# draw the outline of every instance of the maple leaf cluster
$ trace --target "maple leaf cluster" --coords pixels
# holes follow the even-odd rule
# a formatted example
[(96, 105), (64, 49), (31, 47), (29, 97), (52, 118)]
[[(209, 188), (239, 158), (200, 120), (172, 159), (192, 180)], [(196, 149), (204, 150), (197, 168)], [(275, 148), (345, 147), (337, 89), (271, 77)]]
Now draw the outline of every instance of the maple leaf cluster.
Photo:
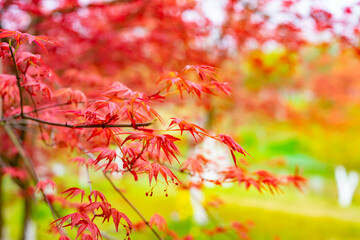
[[(185, 93), (201, 98), (203, 94), (213, 94), (217, 91), (229, 96), (230, 90), (227, 83), (219, 81), (216, 69), (205, 65), (187, 65), (181, 73), (171, 72), (162, 76), (157, 82), (161, 87), (155, 94), (147, 94), (133, 90), (118, 82), (98, 93), (96, 98), (89, 98), (83, 91), (59, 86), (59, 76), (46, 66), (41, 56), (29, 53), (23, 44), (33, 42), (42, 47), (46, 44), (58, 44), (51, 38), (34, 36), (16, 31), (1, 30), (0, 38), (14, 38), (17, 44), (13, 46), (9, 40), (8, 48), (3, 48), (1, 55), (13, 69), (14, 74), (0, 74), (2, 108), (1, 121), (5, 127), (5, 131), (16, 147), (19, 154), (27, 164), (25, 168), (11, 167), (11, 162), (2, 164), (1, 172), (21, 182), (29, 178), (35, 182), (37, 192), (41, 192), (52, 210), (52, 204), (57, 202), (76, 210), (71, 214), (55, 217), (53, 223), (60, 234), (60, 239), (68, 239), (67, 234), (61, 229), (69, 226), (77, 231), (76, 238), (89, 239), (99, 239), (103, 238), (95, 219), (102, 219), (102, 222), (113, 220), (117, 232), (120, 224), (125, 228), (127, 238), (135, 227), (125, 213), (119, 211), (110, 204), (102, 192), (93, 189), (88, 196), (83, 189), (72, 187), (62, 193), (67, 194), (65, 199), (46, 194), (46, 188), (49, 184), (54, 191), (56, 184), (51, 178), (39, 182), (31, 155), (18, 141), (17, 133), (11, 126), (21, 125), (22, 121), (39, 128), (40, 139), (46, 144), (52, 147), (70, 147), (83, 155), (70, 159), (76, 164), (102, 171), (106, 180), (111, 182), (117, 192), (124, 197), (123, 193), (115, 186), (110, 177), (113, 172), (133, 175), (135, 181), (141, 173), (148, 175), (150, 190), (146, 195), (152, 196), (154, 187), (160, 183), (164, 184), (166, 195), (169, 183), (182, 184), (174, 172), (174, 163), (182, 164), (178, 172), (201, 175), (210, 161), (200, 154), (184, 161), (177, 144), (181, 139), (173, 135), (173, 133), (182, 135), (187, 132), (196, 142), (200, 142), (205, 138), (211, 138), (223, 144), (229, 149), (235, 165), (221, 173), (224, 179), (216, 180), (217, 185), (228, 181), (237, 181), (248, 188), (252, 185), (260, 191), (266, 187), (268, 190), (277, 192), (281, 184), (294, 183), (299, 189), (305, 180), (298, 175), (280, 179), (265, 171), (246, 174), (246, 170), (237, 166), (238, 158), (235, 154), (241, 154), (245, 157), (249, 155), (232, 137), (224, 134), (215, 134), (197, 125), (178, 118), (172, 118), (167, 128), (154, 127), (154, 119), (165, 125), (164, 121), (154, 107), (155, 103), (162, 102), (174, 94), (179, 94), (182, 99)], [(174, 239), (180, 239), (174, 231), (168, 229), (165, 220), (158, 215), (154, 215), (146, 224), (158, 236), (151, 226), (156, 225), (160, 231)], [(191, 81), (186, 79), (187, 74), (192, 71), (198, 75), (200, 82)], [(78, 205), (66, 202), (67, 197), (73, 198), (78, 195), (82, 196)], [(193, 239), (190, 235), (184, 239)], [(215, 232), (222, 232), (218, 228)], [(120, 222), (123, 218), (125, 223)]]
[[(121, 219), (125, 219), (126, 224), (122, 224), (126, 230), (128, 236), (129, 235), (134, 226), (128, 217), (123, 213), (111, 207), (106, 198), (101, 192), (97, 191), (91, 191), (90, 195), (87, 196), (83, 190), (78, 188), (71, 188), (62, 193), (67, 194), (66, 198), (71, 197), (72, 198), (80, 194), (81, 196), (81, 202), (83, 202), (83, 198), (86, 196), (89, 203), (81, 204), (78, 208), (76, 213), (69, 214), (54, 221), (53, 223), (56, 223), (58, 227), (65, 227), (69, 226), (78, 228), (77, 234), (76, 238), (83, 234), (86, 229), (90, 232), (91, 239), (96, 239), (101, 238), (101, 233), (94, 221), (97, 218), (102, 218), (103, 222), (108, 221), (112, 218), (117, 232)], [(87, 235), (83, 235), (83, 239), (86, 238)], [(97, 211), (100, 209), (100, 212)], [(63, 224), (68, 223), (65, 225)]]

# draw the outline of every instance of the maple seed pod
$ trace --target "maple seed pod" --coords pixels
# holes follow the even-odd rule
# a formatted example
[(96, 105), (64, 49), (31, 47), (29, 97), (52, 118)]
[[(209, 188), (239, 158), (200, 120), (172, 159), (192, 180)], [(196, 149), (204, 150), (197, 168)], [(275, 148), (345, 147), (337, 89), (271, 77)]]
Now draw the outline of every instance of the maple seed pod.
[(165, 196), (168, 197), (168, 196), (167, 192)]
[(147, 196), (150, 194), (147, 192), (144, 194)]
[(152, 191), (150, 194), (150, 198), (153, 194), (153, 193)]

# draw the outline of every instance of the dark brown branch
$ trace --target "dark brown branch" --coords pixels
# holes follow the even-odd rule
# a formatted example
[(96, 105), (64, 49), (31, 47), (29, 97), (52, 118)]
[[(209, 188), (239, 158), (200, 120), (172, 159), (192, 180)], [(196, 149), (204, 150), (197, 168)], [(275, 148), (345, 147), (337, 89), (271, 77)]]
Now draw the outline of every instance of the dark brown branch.
[[(65, 123), (59, 123), (47, 121), (32, 117), (24, 115), (23, 118), (43, 124), (54, 126), (72, 128), (114, 128), (118, 127), (119, 128), (132, 127), (134, 126), (131, 124), (105, 124), (107, 123), (101, 124), (84, 124), (76, 125)], [(141, 127), (148, 126), (152, 124), (152, 122), (149, 122), (145, 123), (138, 123), (134, 125), (136, 127)]]
[[(32, 199), (30, 196), (26, 196), (23, 198), (23, 210), (24, 214), (23, 218), (21, 234), (21, 238), (22, 240), (26, 240), (27, 229), (28, 229), (31, 217), (32, 207), (33, 209), (32, 203)], [(29, 186), (25, 186), (26, 187), (22, 190), (26, 193), (25, 194), (27, 194), (26, 191)], [(26, 185), (29, 185), (29, 183), (26, 183)]]
[(21, 88), (21, 82), (17, 67), (14, 53), (12, 49), (11, 43), (11, 39), (9, 42), (9, 48), (13, 62), (15, 70), (15, 72), (17, 83), (18, 88), (19, 92), (20, 102), (21, 113), (21, 117), (25, 116), (24, 115), (23, 108), (23, 100)]
[[(41, 124), (38, 125), (39, 129), (41, 138), (44, 144), (49, 147), (52, 147), (52, 145), (47, 143), (43, 133), (43, 128)], [(32, 94), (29, 93), (32, 104), (35, 110), (37, 109), (35, 101), (32, 95)], [(39, 118), (39, 114), (38, 111), (35, 111), (36, 117)], [(27, 80), (26, 75), (24, 76), (25, 80), (26, 82)]]
[[(117, 124), (81, 124), (77, 125), (65, 123), (60, 123), (52, 122), (44, 120), (37, 118), (35, 118), (25, 115), (24, 114), (23, 119), (26, 119), (43, 124), (60, 127), (72, 128), (76, 129), (87, 128), (125, 128), (140, 127), (144, 127), (149, 126), (153, 124), (153, 122), (139, 123), (134, 124), (134, 126), (133, 125), (129, 123)], [(3, 118), (5, 119), (0, 119), (0, 122), (4, 122), (8, 124), (14, 124), (6, 121), (8, 121), (14, 118)]]
[[(74, 104), (73, 102), (68, 102), (64, 103), (59, 103), (51, 105), (49, 105), (37, 108), (31, 111), (27, 112), (24, 113), (26, 114), (33, 113), (49, 109), (63, 106)], [(85, 104), (85, 102), (77, 102), (77, 104)], [(92, 101), (87, 101), (90, 102), (95, 102), (95, 100), (90, 100)]]
[[(74, 104), (74, 102), (67, 102), (65, 103), (58, 103), (56, 104), (43, 106), (24, 113), (25, 114), (40, 112), (41, 111), (54, 108), (63, 106), (70, 105)], [(20, 114), (15, 114), (17, 115), (13, 115), (12, 118), (16, 118), (20, 117)], [(86, 102), (89, 103), (95, 102), (98, 100), (90, 100)], [(80, 101), (75, 104), (83, 104), (87, 103), (85, 102)]]

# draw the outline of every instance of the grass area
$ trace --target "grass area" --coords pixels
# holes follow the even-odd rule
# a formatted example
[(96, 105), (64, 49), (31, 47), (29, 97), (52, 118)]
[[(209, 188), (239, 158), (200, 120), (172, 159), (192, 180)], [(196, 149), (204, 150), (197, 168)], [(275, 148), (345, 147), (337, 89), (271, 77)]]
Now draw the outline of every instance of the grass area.
[[(212, 189), (208, 189), (204, 192), (207, 197), (214, 196), (219, 196), (226, 203), (214, 212), (214, 216), (218, 218), (219, 223), (226, 224), (234, 220), (243, 221), (252, 220), (255, 224), (251, 231), (251, 235), (252, 239), (271, 239), (275, 237), (292, 240), (303, 239), (360, 239), (360, 206), (355, 204), (347, 209), (341, 208), (337, 205), (336, 198), (324, 197), (324, 196), (305, 189), (304, 194), (292, 188), (284, 188), (284, 193), (275, 196), (268, 193), (260, 194), (254, 190), (246, 191), (241, 187), (235, 186), (226, 189), (216, 188)], [(189, 204), (189, 197), (188, 193), (181, 191), (171, 191), (168, 198), (164, 197), (160, 190), (156, 192), (154, 197), (139, 196), (139, 192), (145, 192), (147, 189), (146, 185), (141, 184), (134, 186), (127, 193), (129, 198), (139, 207), (146, 217), (150, 217), (155, 211), (164, 216), (169, 222), (169, 226), (183, 236), (190, 233), (196, 236), (196, 239), (209, 239), (202, 232), (201, 227), (195, 225), (191, 218), (192, 210)], [(136, 233), (133, 239), (151, 239), (151, 237), (145, 238), (144, 234), (136, 238)], [(224, 236), (220, 235), (211, 239), (228, 239)], [(129, 189), (126, 181), (121, 180), (124, 187)], [(138, 218), (129, 211), (127, 211), (134, 220)], [(333, 184), (331, 181), (325, 184)]]
[[(284, 193), (275, 196), (268, 193), (261, 194), (254, 190), (246, 191), (243, 186), (233, 186), (229, 188), (221, 188), (217, 187), (205, 190), (205, 195), (208, 200), (213, 196), (219, 196), (225, 203), (217, 209), (210, 210), (220, 225), (229, 225), (231, 221), (246, 221), (250, 220), (255, 223), (250, 232), (251, 238), (255, 240), (270, 239), (301, 240), (306, 239), (313, 240), (360, 239), (360, 193), (356, 192), (352, 206), (345, 209), (339, 207), (336, 201), (337, 196), (333, 165), (319, 161), (301, 152), (297, 142), (293, 140), (292, 136), (286, 136), (275, 141), (265, 140), (273, 144), (260, 143), (265, 148), (260, 152), (251, 151), (256, 159), (260, 155), (274, 157), (281, 155), (285, 161), (285, 166), (272, 165), (265, 161), (252, 159), (250, 170), (265, 169), (277, 174), (292, 174), (296, 166), (300, 166), (301, 171), (309, 180), (308, 185), (302, 193), (292, 188), (283, 188)], [(211, 224), (201, 227), (196, 225), (192, 219), (192, 212), (189, 193), (178, 189), (174, 186), (169, 187), (169, 197), (165, 197), (164, 186), (159, 183), (152, 197), (146, 197), (145, 193), (149, 190), (148, 177), (140, 177), (139, 182), (134, 182), (132, 176), (114, 179), (115, 184), (121, 189), (126, 189), (125, 194), (129, 199), (142, 213), (147, 220), (156, 212), (166, 218), (170, 229), (175, 230), (181, 237), (191, 233), (196, 240), (215, 239), (234, 239), (233, 235), (220, 235), (210, 238), (203, 233), (203, 228), (212, 228)], [(7, 231), (10, 239), (18, 239), (22, 219), (22, 202), (15, 191), (17, 187), (7, 178), (5, 184), (6, 194), (4, 198), (6, 206), (6, 216), (14, 216), (6, 219)], [(93, 189), (102, 191), (114, 207), (128, 215), (133, 222), (137, 222), (141, 220), (119, 195), (115, 194), (111, 186), (104, 179), (101, 172), (90, 171)], [(53, 220), (47, 205), (39, 201), (34, 205), (33, 218), (37, 224), (37, 231), (38, 239), (50, 239), (54, 236), (49, 233), (49, 223)], [(71, 169), (66, 175), (55, 179), (59, 184), (59, 191), (72, 187), (80, 187), (88, 191), (88, 185), (80, 186), (77, 178), (78, 172)], [(116, 233), (112, 223), (104, 223), (103, 229), (109, 234), (117, 238), (122, 239), (126, 236), (120, 227), (120, 233)], [(132, 233), (132, 239), (156, 239), (149, 230), (142, 232), (136, 232)], [(245, 142), (254, 142), (253, 146), (258, 145), (260, 140), (250, 135), (245, 136)], [(69, 210), (63, 211), (58, 204), (57, 207), (61, 216), (69, 214)], [(67, 229), (68, 234), (74, 239), (76, 234), (74, 230)], [(319, 185), (320, 180), (320, 185), (317, 190), (313, 185)], [(76, 197), (73, 201), (79, 201), (80, 197)]]
[[(284, 240), (311, 239), (327, 239), (331, 240), (338, 239), (360, 239), (360, 234), (359, 227), (360, 221), (348, 221), (344, 219), (338, 219), (328, 215), (325, 209), (321, 209), (325, 215), (320, 215), (318, 210), (316, 214), (312, 214), (311, 211), (307, 211), (307, 213), (303, 213), (301, 208), (296, 211), (288, 211), (287, 206), (283, 208), (272, 208), (268, 206), (252, 204), (246, 205), (234, 204), (230, 204), (222, 209), (221, 214), (224, 218), (229, 218), (235, 216), (241, 221), (243, 220), (250, 219), (255, 223), (255, 225), (250, 234), (253, 239), (261, 240), (270, 239), (277, 237)], [(360, 213), (358, 210), (357, 215)]]
[[(253, 190), (246, 191), (243, 187), (233, 186), (229, 188), (214, 188), (205, 190), (205, 195), (208, 200), (213, 196), (218, 196), (226, 203), (217, 209), (210, 210), (220, 224), (227, 225), (233, 220), (242, 221), (250, 220), (255, 223), (250, 232), (251, 239), (257, 240), (278, 238), (283, 240), (318, 239), (360, 239), (360, 206), (356, 202), (350, 207), (345, 209), (338, 207), (335, 196), (330, 193), (320, 194), (307, 189), (302, 193), (292, 188), (284, 188), (284, 193), (275, 196), (268, 193), (261, 194)], [(145, 193), (148, 189), (146, 178), (140, 178), (139, 182), (133, 183), (126, 177), (115, 181), (120, 188), (127, 189), (126, 195), (143, 214), (148, 219), (155, 213), (162, 215), (168, 220), (169, 227), (183, 236), (190, 233), (197, 239), (209, 239), (209, 237), (203, 234), (203, 227), (196, 226), (192, 219), (192, 212), (188, 191), (178, 191), (173, 188), (169, 188), (169, 197), (165, 197), (162, 186), (159, 186), (152, 197), (146, 197)], [(11, 239), (17, 239), (22, 213), (22, 203), (16, 199), (13, 195), (6, 198), (6, 216), (15, 216), (6, 220)], [(48, 233), (49, 225), (52, 220), (49, 210), (44, 203), (39, 202), (35, 205), (33, 218), (37, 223), (37, 229), (38, 239), (48, 239), (54, 236)], [(107, 194), (110, 203), (119, 210), (124, 212), (135, 222), (140, 221), (139, 217), (126, 204), (117, 194)], [(93, 174), (93, 189), (103, 189), (103, 193), (112, 192), (111, 186), (103, 181), (99, 174)], [(116, 233), (112, 223), (105, 223), (103, 230), (122, 240), (125, 236), (124, 232)], [(149, 231), (134, 233), (131, 239), (156, 239)], [(234, 239), (224, 234), (210, 239)], [(69, 234), (74, 238), (74, 231), (68, 229)], [(335, 184), (329, 180), (324, 185)], [(10, 183), (9, 188), (13, 187)], [(208, 228), (212, 226), (204, 226)]]

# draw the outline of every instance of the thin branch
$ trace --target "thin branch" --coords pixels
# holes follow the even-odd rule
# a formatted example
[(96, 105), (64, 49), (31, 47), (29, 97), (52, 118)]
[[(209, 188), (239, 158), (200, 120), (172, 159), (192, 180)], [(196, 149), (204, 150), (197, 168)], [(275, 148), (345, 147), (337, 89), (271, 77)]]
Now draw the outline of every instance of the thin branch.
[[(163, 240), (162, 239), (161, 237), (149, 223), (142, 214), (122, 192), (118, 189), (114, 183), (107, 174), (106, 172), (103, 172), (104, 175), (107, 180), (113, 188), (123, 199), (136, 213), (142, 220), (153, 233), (159, 240)], [(80, 145), (79, 148), (89, 157), (93, 159), (97, 159), (96, 158), (93, 154), (88, 152)]]
[[(26, 114), (38, 112), (49, 109), (63, 106), (75, 104), (72, 102), (67, 102), (65, 103), (59, 103), (51, 105), (43, 106), (44, 107), (39, 107), (31, 111), (24, 113)], [(85, 104), (85, 102), (81, 102), (83, 101), (79, 102), (76, 103), (80, 104)], [(93, 101), (89, 101), (87, 102), (92, 102), (96, 100), (91, 100)]]
[(90, 178), (89, 169), (87, 165), (86, 168), (86, 174), (88, 182), (90, 193), (92, 192), (92, 184)]
[[(65, 103), (59, 103), (51, 105), (42, 106), (27, 112), (24, 112), (24, 114), (27, 114), (39, 112), (45, 110), (54, 108), (68, 105), (75, 104), (71, 102), (67, 102)], [(11, 119), (15, 119), (21, 117), (21, 114), (15, 114), (6, 118), (0, 118), (0, 122), (3, 122), (7, 121)], [(91, 100), (87, 102), (94, 102), (97, 100)], [(84, 104), (85, 104), (85, 102), (79, 102), (77, 103)]]
[(118, 238), (116, 238), (103, 231), (100, 231), (103, 238), (110, 240), (118, 240)]
[(133, 124), (126, 123), (122, 124), (105, 124), (107, 123), (99, 124), (82, 124), (76, 125), (65, 123), (59, 123), (47, 121), (41, 119), (35, 118), (28, 116), (24, 115), (23, 118), (26, 119), (40, 123), (48, 125), (61, 127), (72, 128), (117, 128), (136, 127), (140, 127), (149, 126), (153, 123), (151, 122), (141, 123)]
[[(36, 122), (52, 126), (63, 127), (76, 129), (87, 128), (125, 128), (142, 127), (149, 126), (153, 124), (153, 122), (139, 123), (134, 124), (134, 125), (129, 123), (117, 124), (105, 124), (107, 123), (101, 124), (81, 124), (77, 125), (65, 123), (62, 123), (52, 122), (36, 118), (25, 115), (23, 115), (22, 119), (27, 119)], [(0, 122), (6, 122), (13, 118), (7, 118), (5, 119), (0, 119)]]
[(20, 114), (22, 118), (24, 116), (23, 107), (23, 100), (21, 88), (21, 82), (17, 67), (14, 53), (12, 49), (11, 43), (11, 39), (9, 42), (9, 48), (13, 62), (15, 70), (16, 77), (18, 89), (19, 91), (20, 102), (21, 114)]
[[(68, 102), (64, 103), (58, 103), (56, 104), (43, 106), (24, 113), (25, 114), (33, 113), (38, 112), (45, 110), (54, 108), (64, 106), (71, 105), (75, 103), (73, 102)], [(81, 101), (76, 103), (77, 104), (81, 104), (92, 103), (97, 101), (99, 100), (89, 100), (86, 102)], [(19, 115), (14, 115), (14, 118), (21, 116), (18, 114)]]
[[(49, 145), (46, 141), (45, 136), (44, 138), (44, 133), (43, 128), (41, 124), (38, 125), (41, 137), (42, 140), (45, 145), (49, 147), (52, 147), (51, 142)], [(35, 101), (32, 95), (32, 94), (29, 93), (31, 101), (35, 110), (36, 110), (37, 109)], [(36, 117), (39, 118), (39, 113), (36, 111), (35, 111)], [(24, 77), (27, 82), (26, 74), (25, 77)]]

